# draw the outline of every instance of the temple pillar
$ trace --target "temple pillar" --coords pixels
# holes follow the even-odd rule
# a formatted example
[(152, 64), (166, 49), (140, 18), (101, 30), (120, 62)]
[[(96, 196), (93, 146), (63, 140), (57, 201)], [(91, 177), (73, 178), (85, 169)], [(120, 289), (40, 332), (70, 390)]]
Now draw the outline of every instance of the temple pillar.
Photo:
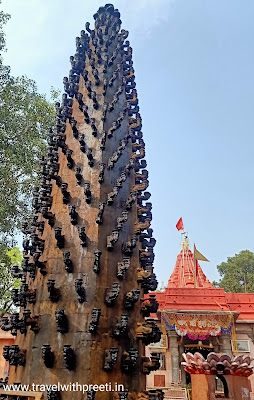
[[(184, 386), (186, 385), (186, 374), (184, 370), (184, 368), (181, 364), (181, 385)], [(180, 361), (184, 361), (183, 356), (182, 358), (182, 354), (184, 353), (184, 347), (182, 343), (179, 347)]]
[(179, 373), (180, 365), (179, 352), (177, 338), (178, 334), (174, 331), (168, 331), (169, 342), (170, 346), (171, 359), (171, 363), (172, 367), (171, 366), (172, 372), (172, 382), (177, 383), (179, 383)]
[(226, 354), (232, 357), (231, 342), (231, 336), (230, 334), (226, 334), (222, 333), (221, 336), (220, 341), (221, 343), (220, 348), (221, 352)]
[(214, 346), (214, 351), (215, 353), (219, 353), (219, 346), (220, 345), (216, 344)]
[(215, 353), (219, 353), (219, 337), (214, 337), (212, 340), (212, 342), (214, 350)]

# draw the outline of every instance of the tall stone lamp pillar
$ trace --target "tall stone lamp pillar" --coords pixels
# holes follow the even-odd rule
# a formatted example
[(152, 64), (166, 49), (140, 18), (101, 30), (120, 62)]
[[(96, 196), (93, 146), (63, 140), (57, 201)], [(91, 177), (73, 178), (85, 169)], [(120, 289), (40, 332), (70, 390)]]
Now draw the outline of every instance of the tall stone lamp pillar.
[[(144, 300), (144, 295), (156, 290), (158, 284), (153, 269), (155, 239), (151, 228), (152, 212), (152, 202), (147, 202), (151, 195), (147, 190), (149, 185), (145, 148), (132, 57), (132, 49), (128, 40), (128, 31), (121, 29), (120, 13), (113, 5), (107, 4), (95, 13), (93, 29), (88, 21), (76, 41), (76, 53), (70, 57), (71, 68), (68, 77), (63, 78), (64, 88), (62, 102), (56, 102), (56, 125), (48, 131), (46, 155), (40, 159), (40, 185), (34, 188), (32, 204), (33, 212), (22, 225), (24, 254), (21, 269), (12, 269), (13, 277), (21, 279), (21, 287), (12, 291), (12, 300), (21, 312), (2, 319), (0, 327), (16, 336), (15, 345), (3, 347), (3, 356), (10, 364), (9, 384), (17, 382), (23, 385), (41, 385), (48, 390), (43, 396), (49, 400), (122, 400), (161, 400), (164, 396), (160, 389), (145, 391), (146, 375), (160, 368), (158, 353), (152, 353), (150, 358), (144, 356), (144, 346), (160, 341), (161, 333), (152, 316), (159, 308), (153, 296)], [(85, 396), (79, 388), (71, 389), (77, 383), (91, 386)], [(66, 385), (69, 389), (56, 391), (52, 388), (57, 384)], [(112, 393), (105, 385), (110, 382), (118, 382)], [(179, 366), (176, 337), (172, 347)], [(95, 389), (102, 384), (105, 391)]]

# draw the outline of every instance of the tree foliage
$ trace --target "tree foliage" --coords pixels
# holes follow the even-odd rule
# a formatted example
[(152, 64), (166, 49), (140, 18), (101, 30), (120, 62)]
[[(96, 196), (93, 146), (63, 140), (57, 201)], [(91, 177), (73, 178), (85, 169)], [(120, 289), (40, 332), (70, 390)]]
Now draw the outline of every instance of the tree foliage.
[(160, 286), (158, 286), (160, 287), (156, 289), (156, 292), (164, 292), (167, 286), (165, 283), (166, 282), (161, 282)]
[(11, 16), (0, 10), (0, 315), (6, 312), (11, 312), (15, 310), (11, 297), (11, 290), (20, 285), (19, 280), (13, 279), (10, 272), (12, 265), (21, 265), (22, 255), (19, 249), (10, 244), (10, 240), (23, 220), (28, 217), (30, 211), (31, 197), (32, 190), (38, 178), (39, 158), (46, 148), (46, 132), (53, 126), (55, 117), (55, 109), (52, 101), (58, 97), (59, 92), (52, 88), (51, 93), (51, 101), (47, 100), (46, 96), (39, 93), (35, 82), (25, 76), (13, 77), (9, 66), (4, 65), (3, 54), (6, 50), (6, 44), (4, 26)]
[[(0, 12), (0, 91), (1, 89), (1, 88), (6, 79), (8, 79), (10, 71), (10, 69), (8, 66), (4, 66), (3, 63), (2, 56), (2, 52), (5, 51), (6, 42), (5, 39), (5, 34), (3, 28), (3, 27), (9, 19), (10, 17), (10, 15), (1, 11)], [(1, 0), (0, 1), (0, 6), (1, 4)]]
[(14, 279), (11, 274), (11, 268), (14, 264), (21, 268), (22, 257), (22, 253), (20, 251), (17, 247), (13, 248), (8, 248), (5, 244), (1, 243), (0, 246), (0, 316), (7, 312), (11, 313), (11, 312), (15, 311), (11, 297), (11, 289), (20, 287), (20, 279)]
[(219, 282), (213, 282), (216, 287), (224, 288), (226, 292), (236, 292), (240, 293), (245, 292), (254, 292), (254, 253), (248, 250), (244, 250), (237, 254), (233, 257), (228, 257), (227, 262), (223, 262), (217, 266), (218, 271), (221, 277), (222, 277)]
[[(9, 67), (4, 66), (2, 57), (0, 57), (0, 71), (1, 75), (0, 90), (0, 206), (0, 231), (2, 234), (9, 234), (19, 227), (22, 220), (29, 210), (32, 189), (36, 182), (39, 164), (39, 157), (45, 151), (46, 145), (46, 134), (49, 128), (54, 124), (55, 114), (54, 104), (46, 99), (46, 96), (39, 93), (35, 82), (25, 76), (15, 78), (11, 76)], [(10, 16), (1, 12), (0, 15), (0, 49), (5, 51), (5, 36), (3, 30), (3, 26), (8, 20)]]
[(1, 120), (0, 132), (0, 230), (5, 233), (11, 232), (14, 228), (19, 227), (21, 220), (28, 212), (32, 189), (36, 181), (39, 164), (39, 159), (41, 155), (45, 150), (45, 143), (46, 133), (54, 121), (55, 112), (53, 105), (48, 102), (45, 97), (37, 92), (37, 88), (35, 82), (23, 76), (19, 78), (10, 77), (0, 92), (0, 122)]

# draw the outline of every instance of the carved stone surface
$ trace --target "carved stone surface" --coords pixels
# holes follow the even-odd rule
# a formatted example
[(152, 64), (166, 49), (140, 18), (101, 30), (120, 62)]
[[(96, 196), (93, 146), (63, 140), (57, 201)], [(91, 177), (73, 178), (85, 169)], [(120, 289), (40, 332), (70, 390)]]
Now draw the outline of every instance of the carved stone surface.
[(120, 284), (118, 282), (114, 282), (111, 288), (107, 290), (105, 300), (105, 302), (107, 306), (111, 306), (117, 298), (120, 292)]
[(47, 400), (58, 400), (60, 399), (59, 392), (58, 392), (54, 390), (48, 390), (47, 393)]
[(104, 370), (107, 371), (111, 371), (116, 363), (117, 362), (118, 350), (119, 352), (118, 348), (110, 348), (109, 350), (105, 350), (105, 355)]
[(75, 289), (78, 296), (78, 302), (81, 303), (85, 302), (86, 300), (86, 291), (84, 287), (82, 286), (83, 284), (83, 279), (76, 279), (75, 282)]
[(81, 244), (82, 247), (86, 247), (87, 245), (87, 238), (85, 230), (85, 227), (80, 227), (79, 230), (79, 236)]
[(65, 242), (64, 235), (61, 234), (62, 230), (59, 226), (58, 228), (55, 228), (55, 237), (57, 241), (57, 247), (60, 249), (64, 247)]
[[(23, 310), (23, 317), (21, 321), (20, 321), (23, 326), (24, 323), (25, 327), (31, 326), (30, 327), (31, 331), (35, 332), (33, 333), (38, 333), (40, 328), (39, 325), (39, 316), (31, 316), (31, 311), (29, 310)], [(24, 333), (26, 333), (25, 331)], [(21, 329), (20, 330), (21, 332)]]
[(128, 352), (124, 352), (123, 354), (122, 361), (122, 367), (123, 371), (127, 373), (129, 372), (136, 366), (138, 357), (138, 350), (131, 348)]
[(59, 309), (55, 311), (55, 316), (57, 327), (57, 331), (61, 333), (67, 333), (69, 329), (69, 325), (67, 317), (65, 314), (64, 310)]
[(122, 314), (120, 317), (120, 318), (116, 324), (115, 325), (113, 329), (113, 334), (115, 337), (119, 337), (121, 335), (127, 330), (128, 324), (128, 318), (129, 320), (128, 314)]
[(65, 268), (66, 272), (71, 273), (73, 272), (73, 264), (71, 260), (70, 259), (70, 253), (71, 252), (67, 251), (63, 253), (63, 259), (65, 266)]
[(71, 220), (72, 225), (77, 225), (78, 221), (78, 213), (76, 211), (76, 207), (74, 205), (70, 205), (72, 206), (69, 206), (69, 213)]
[(111, 234), (112, 235), (107, 236), (107, 250), (113, 250), (114, 246), (114, 244), (118, 241), (119, 235), (119, 234), (118, 230), (113, 230)]
[(144, 317), (149, 317), (151, 313), (156, 313), (158, 309), (159, 305), (159, 304), (156, 299), (156, 296), (151, 294), (149, 295), (149, 299), (142, 299), (141, 306), (141, 312), (142, 312)]
[(151, 343), (156, 343), (160, 341), (161, 337), (161, 333), (158, 327), (153, 320), (148, 320), (147, 318), (146, 322), (137, 324), (136, 332), (136, 336), (139, 340), (140, 338), (144, 344), (147, 345)]
[(124, 303), (125, 309), (131, 309), (133, 308), (135, 303), (138, 301), (140, 293), (140, 289), (138, 288), (136, 288), (126, 294), (125, 297)]
[(117, 278), (122, 280), (123, 279), (125, 278), (125, 274), (128, 269), (129, 269), (130, 265), (130, 258), (128, 257), (124, 257), (122, 262), (118, 262), (117, 267)]
[(47, 284), (49, 295), (49, 297), (50, 301), (54, 302), (58, 302), (60, 298), (60, 290), (57, 288), (55, 288), (55, 280), (48, 280)]
[(99, 203), (98, 212), (97, 218), (96, 219), (96, 223), (98, 224), (102, 224), (103, 218), (102, 220), (105, 204), (106, 203)]
[(95, 308), (92, 311), (92, 318), (90, 322), (89, 328), (89, 332), (91, 333), (95, 333), (96, 332), (99, 321), (99, 320), (101, 313), (101, 309)]
[(147, 375), (152, 371), (157, 370), (160, 368), (160, 358), (158, 354), (156, 353), (151, 353), (151, 357), (150, 358), (146, 357), (142, 357), (142, 372)]
[(100, 271), (100, 257), (102, 253), (101, 251), (97, 249), (94, 253), (95, 258), (94, 261), (93, 269), (95, 273), (99, 273)]
[(74, 351), (71, 347), (71, 345), (64, 345), (63, 350), (63, 356), (65, 368), (69, 370), (74, 370), (76, 366), (76, 357)]
[(20, 365), (21, 366), (25, 366), (26, 362), (26, 350), (20, 350), (19, 346), (17, 345), (12, 345), (10, 346), (4, 346), (3, 351), (3, 357), (8, 361), (11, 366), (16, 366)]
[(54, 354), (51, 350), (51, 349), (50, 345), (43, 345), (42, 348), (42, 355), (43, 361), (44, 363), (47, 368), (52, 368), (54, 364)]

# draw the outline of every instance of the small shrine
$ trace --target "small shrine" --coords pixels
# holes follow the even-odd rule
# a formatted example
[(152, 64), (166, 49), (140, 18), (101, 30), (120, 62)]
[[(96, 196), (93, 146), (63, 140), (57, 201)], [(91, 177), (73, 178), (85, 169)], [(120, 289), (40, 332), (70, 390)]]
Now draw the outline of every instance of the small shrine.
[[(210, 353), (206, 360), (201, 354), (197, 352), (194, 355), (190, 353), (184, 354), (183, 355), (185, 361), (181, 363), (183, 364), (185, 371), (191, 375), (192, 389), (192, 396), (193, 400), (212, 400), (218, 398), (227, 398), (233, 400), (243, 399), (244, 400), (250, 400), (250, 382), (247, 378), (253, 373), (253, 366), (251, 366), (251, 360), (250, 356), (245, 356), (239, 355), (232, 358), (224, 353), (220, 356), (214, 353)], [(219, 381), (222, 387), (218, 388), (218, 383)]]
[[(184, 236), (180, 252), (177, 257), (175, 266), (164, 291), (152, 293), (159, 304), (157, 319), (163, 333), (162, 340), (158, 343), (152, 344), (147, 347), (147, 357), (152, 353), (160, 354), (160, 369), (151, 373), (147, 378), (147, 388), (160, 388), (169, 389), (175, 386), (184, 388), (191, 385), (191, 378), (190, 371), (184, 367), (182, 354), (193, 354), (197, 352), (205, 359), (211, 354), (224, 354), (231, 358), (235, 356), (247, 356), (253, 359), (254, 353), (254, 293), (226, 293), (222, 288), (215, 288), (207, 278), (197, 260), (194, 260), (194, 255), (189, 246), (188, 237)], [(248, 379), (254, 389), (254, 381), (251, 375)]]

